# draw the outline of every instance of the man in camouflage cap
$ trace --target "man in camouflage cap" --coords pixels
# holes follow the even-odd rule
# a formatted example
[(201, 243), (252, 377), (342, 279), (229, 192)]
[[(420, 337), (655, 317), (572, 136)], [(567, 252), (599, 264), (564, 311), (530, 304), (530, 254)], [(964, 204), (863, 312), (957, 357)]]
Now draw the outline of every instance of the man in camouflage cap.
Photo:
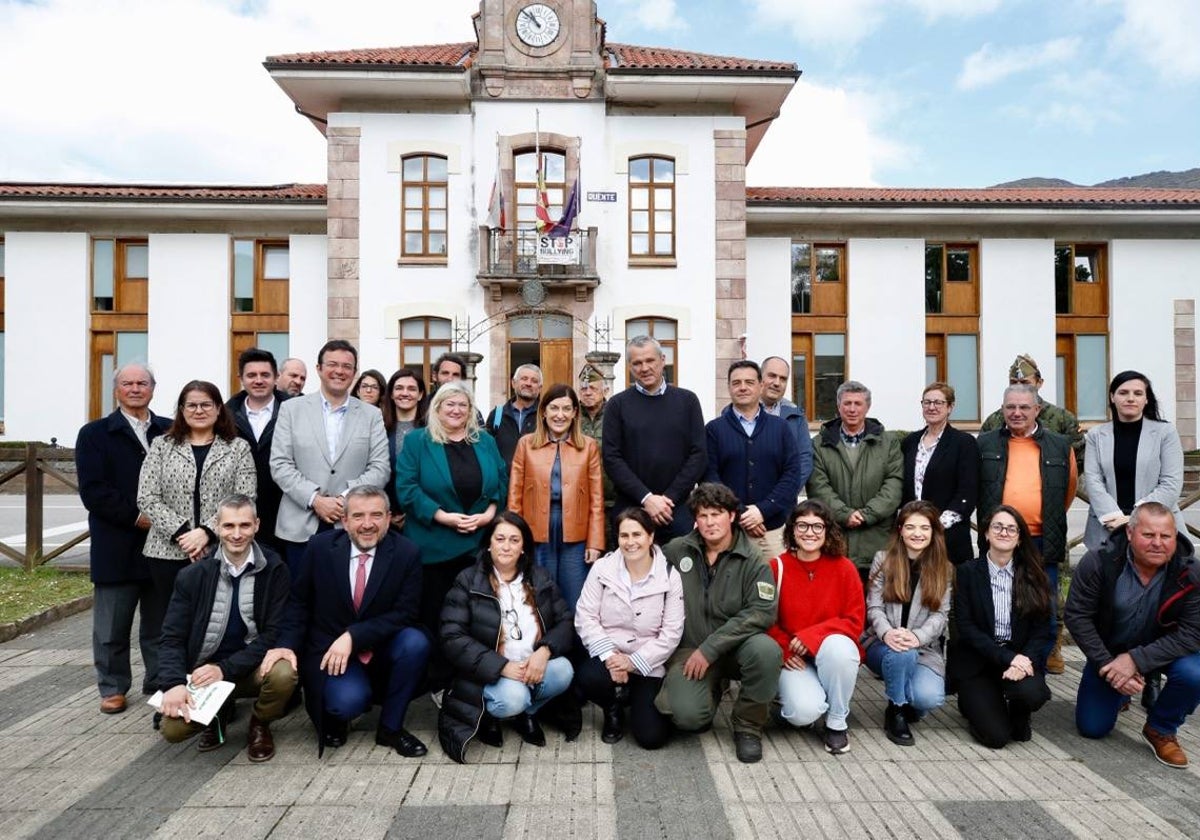
[[(1085, 440), (1076, 416), (1070, 412), (1044, 400), (1039, 394), (1043, 381), (1037, 362), (1028, 354), (1019, 354), (1009, 368), (1009, 385), (1021, 384), (1030, 385), (1039, 390), (1038, 402), (1040, 407), (1036, 422), (1049, 431), (1066, 436), (1070, 442), (1075, 455), (1078, 470), (1082, 475)], [(981, 433), (1004, 428), (1005, 424), (1002, 410), (998, 409), (986, 418), (980, 429)]]
[[(582, 433), (594, 439), (598, 446), (602, 446), (604, 414), (608, 393), (608, 385), (601, 371), (590, 363), (586, 363), (578, 375), (578, 395), (581, 408), (580, 419)], [(616, 545), (612, 533), (612, 509), (615, 499), (614, 487), (608, 475), (604, 472), (603, 483), (605, 506), (606, 538), (606, 549), (610, 550)]]

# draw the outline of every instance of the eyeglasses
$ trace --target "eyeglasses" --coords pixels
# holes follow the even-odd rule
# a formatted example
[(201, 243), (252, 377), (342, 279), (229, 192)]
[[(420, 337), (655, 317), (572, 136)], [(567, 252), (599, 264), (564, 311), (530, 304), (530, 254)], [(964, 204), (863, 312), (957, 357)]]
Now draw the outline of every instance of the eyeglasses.
[(468, 403), (456, 401), (452, 402), (447, 400), (443, 405), (444, 408), (451, 409), (468, 410), (470, 407)]
[(522, 638), (522, 633), (518, 621), (518, 614), (516, 610), (511, 608), (504, 611), (504, 617), (508, 637), (519, 642)]
[(1003, 411), (1010, 412), (1030, 413), (1035, 410), (1035, 406), (1029, 405), (1006, 404), (1002, 406)]
[(212, 402), (203, 402), (201, 403), (187, 403), (183, 405), (183, 409), (190, 413), (205, 413), (214, 409), (216, 405)]
[(359, 384), (358, 388), (360, 392), (363, 391), (379, 391), (380, 387), (376, 383), (372, 382), (365, 382)]
[(923, 408), (940, 407), (948, 405), (948, 401), (944, 400), (927, 399), (923, 399), (919, 402)]
[(356, 365), (352, 363), (342, 363), (330, 361), (323, 362), (318, 366), (330, 371), (336, 370), (341, 371), (352, 372), (356, 369)]
[(825, 523), (819, 522), (807, 522), (797, 521), (794, 526), (794, 530), (799, 533), (803, 533), (810, 532), (816, 535), (823, 534), (826, 528)]
[(999, 535), (1005, 535), (1014, 536), (1019, 533), (1019, 526), (1015, 525), (1007, 525), (1000, 523), (992, 523), (989, 529), (992, 533)]

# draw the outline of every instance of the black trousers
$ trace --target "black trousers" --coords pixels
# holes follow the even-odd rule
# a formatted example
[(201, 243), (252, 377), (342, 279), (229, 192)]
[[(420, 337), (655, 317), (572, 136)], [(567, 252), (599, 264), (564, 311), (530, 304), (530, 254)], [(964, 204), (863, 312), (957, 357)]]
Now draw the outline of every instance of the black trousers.
[(974, 737), (981, 744), (993, 749), (1002, 748), (1011, 740), (1014, 728), (1022, 725), (1052, 697), (1043, 672), (1038, 672), (1019, 681), (1006, 680), (1001, 676), (1004, 669), (997, 667), (986, 672), (960, 680), (957, 687), (959, 709), (970, 725)]
[(428, 633), (432, 643), (427, 667), (426, 690), (433, 692), (448, 688), (451, 678), (451, 668), (443, 651), (440, 627), (440, 615), (445, 599), (457, 576), (462, 570), (473, 565), (475, 558), (472, 553), (439, 563), (422, 565), (422, 588), (420, 606), (420, 622)]
[[(657, 749), (665, 745), (670, 735), (671, 727), (669, 718), (656, 709), (654, 702), (662, 683), (662, 678), (630, 674), (628, 683), (630, 704), (629, 709), (630, 732), (637, 743), (645, 749)], [(598, 658), (589, 657), (576, 668), (576, 682), (581, 688), (586, 698), (602, 708), (606, 709), (615, 703), (614, 684), (605, 665)]]
[[(188, 560), (171, 560), (146, 557), (148, 569), (152, 585), (152, 595), (143, 601), (141, 619), (144, 629), (144, 634), (157, 640), (161, 637), (163, 621), (174, 589), (175, 579), (180, 571), (188, 564)], [(157, 682), (158, 674), (146, 675), (146, 683)], [(152, 685), (156, 690), (163, 687), (159, 685)]]

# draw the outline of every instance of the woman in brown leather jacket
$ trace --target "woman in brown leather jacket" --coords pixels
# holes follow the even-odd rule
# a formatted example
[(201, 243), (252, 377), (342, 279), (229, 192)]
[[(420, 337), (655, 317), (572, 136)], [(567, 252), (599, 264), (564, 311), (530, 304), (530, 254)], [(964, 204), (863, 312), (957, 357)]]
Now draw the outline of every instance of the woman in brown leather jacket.
[(555, 384), (543, 392), (539, 405), (536, 430), (519, 440), (510, 471), (509, 508), (528, 521), (534, 538), (536, 563), (548, 570), (573, 612), (587, 575), (588, 566), (598, 558), (604, 546), (603, 493), (600, 451), (594, 440), (582, 434), (578, 396), (572, 388), (563, 384)]

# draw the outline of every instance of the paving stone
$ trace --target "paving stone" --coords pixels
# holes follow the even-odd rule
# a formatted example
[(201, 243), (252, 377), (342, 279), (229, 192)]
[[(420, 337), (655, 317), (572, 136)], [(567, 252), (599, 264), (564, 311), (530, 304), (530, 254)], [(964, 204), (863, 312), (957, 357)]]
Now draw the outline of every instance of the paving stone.
[(90, 666), (74, 666), (50, 667), (35, 676), (16, 683), (0, 691), (0, 732), (18, 723), (27, 717), (39, 713), (58, 702), (64, 694), (78, 691), (79, 683), (90, 678), (93, 672)]
[(1029, 801), (983, 802), (939, 802), (937, 807), (963, 837), (985, 837), (989, 840), (1070, 840), (1074, 835), (1038, 803)]
[(163, 840), (177, 840), (181, 838), (210, 837), (232, 837), (238, 840), (256, 840), (270, 836), (287, 810), (283, 807), (237, 805), (218, 807), (196, 807), (186, 806), (172, 813), (151, 836)]
[[(376, 809), (347, 806), (292, 806), (281, 818), (270, 835), (271, 840), (312, 840), (316, 838), (354, 838), (358, 840), (368, 840), (385, 837), (394, 819), (396, 808)], [(427, 840), (440, 840), (434, 836)]]
[(424, 806), (406, 806), (399, 808), (385, 836), (397, 840), (411, 840), (415, 838), (431, 838), (437, 840), (499, 840), (503, 837), (509, 808), (502, 805)]
[[(543, 840), (554, 837), (567, 837), (582, 840), (616, 840), (617, 836), (613, 806), (584, 802), (578, 803), (563, 801), (552, 807), (542, 804), (514, 804), (509, 808), (503, 834), (504, 840)], [(645, 836), (658, 837), (657, 833), (645, 835), (622, 833), (618, 836), (623, 840)]]

